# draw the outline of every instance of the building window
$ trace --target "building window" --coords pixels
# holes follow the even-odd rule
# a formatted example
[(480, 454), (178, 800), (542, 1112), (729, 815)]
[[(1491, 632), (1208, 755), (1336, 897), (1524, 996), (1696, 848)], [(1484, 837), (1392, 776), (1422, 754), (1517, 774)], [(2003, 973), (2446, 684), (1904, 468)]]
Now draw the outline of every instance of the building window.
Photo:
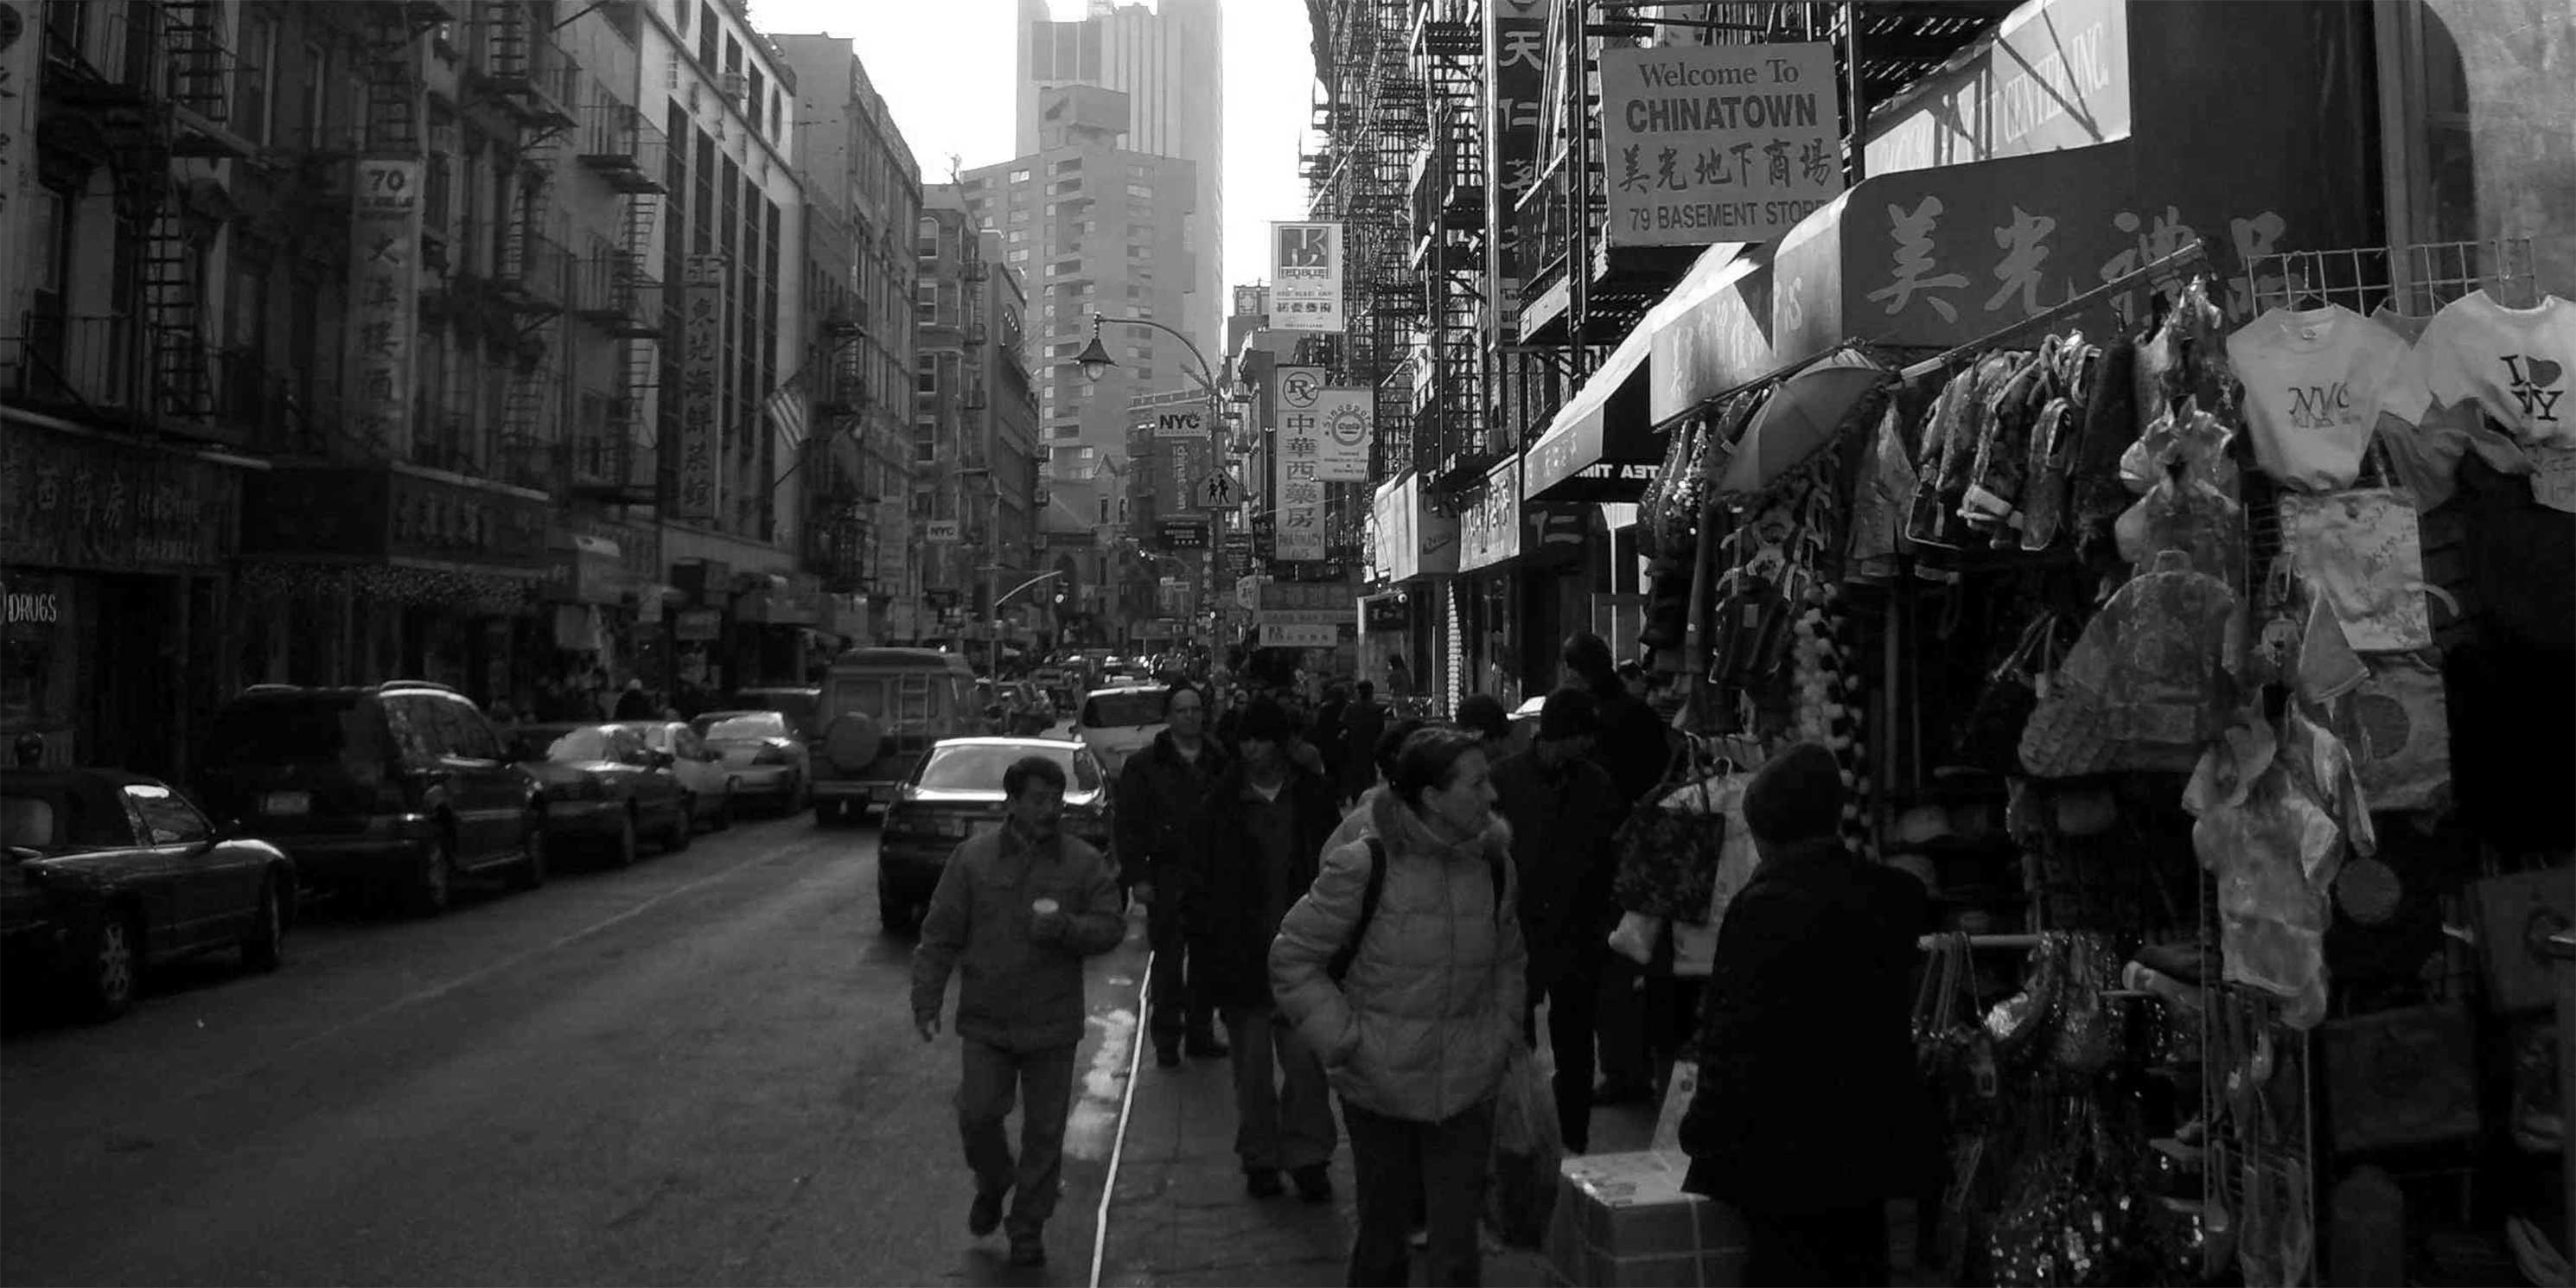
[(1128, 196), (1136, 198), (1142, 198), (1150, 201), (1155, 195), (1155, 189), (1148, 185), (1129, 183), (1126, 189)]
[(274, 22), (264, 15), (250, 14), (244, 18), (235, 73), (236, 101), (231, 126), (242, 138), (264, 146), (270, 139), (271, 86), (270, 79), (276, 59), (276, 35)]
[(1009, 174), (1009, 181), (1014, 183), (1025, 182), (1032, 178), (1032, 169), (1023, 167), (1011, 170)]

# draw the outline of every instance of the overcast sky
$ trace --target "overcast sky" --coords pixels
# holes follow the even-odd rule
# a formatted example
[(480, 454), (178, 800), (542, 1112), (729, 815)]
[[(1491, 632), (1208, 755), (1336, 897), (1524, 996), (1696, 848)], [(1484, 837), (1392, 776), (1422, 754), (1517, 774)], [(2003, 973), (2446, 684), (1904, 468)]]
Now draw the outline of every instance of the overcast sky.
[[(870, 77), (887, 101), (928, 182), (946, 181), (952, 161), (964, 170), (1011, 159), (1014, 137), (1014, 0), (751, 0), (752, 20), (765, 32), (803, 34), (820, 32), (853, 38)], [(1306, 191), (1296, 165), (1310, 111), (1313, 81), (1310, 36), (1302, 0), (1225, 0), (1225, 283), (1229, 287), (1261, 280), (1268, 222), (1303, 218)], [(1082, 17), (1084, 0), (1052, 0), (1059, 20)]]

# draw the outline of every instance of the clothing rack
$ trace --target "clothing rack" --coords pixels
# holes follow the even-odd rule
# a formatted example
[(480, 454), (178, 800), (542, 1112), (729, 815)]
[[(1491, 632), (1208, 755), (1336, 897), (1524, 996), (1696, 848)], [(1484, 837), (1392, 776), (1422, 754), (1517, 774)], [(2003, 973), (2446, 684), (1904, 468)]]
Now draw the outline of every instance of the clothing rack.
[[(2533, 237), (2501, 237), (2483, 240), (2379, 245), (2288, 252), (2255, 257), (2246, 265), (2256, 311), (2277, 308), (2298, 312), (2301, 303), (2340, 305), (2366, 317), (2383, 306), (2402, 317), (2425, 319), (2457, 299), (2485, 288), (2510, 308), (2537, 304), (2540, 293)], [(2506, 298), (2499, 288), (2520, 287), (2519, 298)]]
[(2090, 290), (1929, 359), (1904, 367), (1899, 376), (1909, 382), (1945, 371), (1961, 359), (1992, 349), (2006, 340), (2046, 327), (2111, 297), (2128, 292), (2140, 285), (2209, 262), (2206, 244), (2196, 239), (2192, 244)]
[(1917, 942), (1918, 951), (1936, 951), (1944, 942), (1963, 937), (1971, 949), (2029, 949), (2037, 947), (2041, 941), (2041, 935), (2029, 933), (1981, 934), (1959, 935), (1946, 933), (1921, 936)]

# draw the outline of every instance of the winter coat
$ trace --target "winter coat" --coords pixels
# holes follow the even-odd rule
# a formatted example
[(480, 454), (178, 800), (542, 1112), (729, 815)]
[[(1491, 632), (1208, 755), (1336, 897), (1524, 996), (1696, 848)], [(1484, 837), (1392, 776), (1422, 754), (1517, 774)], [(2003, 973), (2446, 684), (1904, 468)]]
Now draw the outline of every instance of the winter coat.
[(1190, 975), (1194, 999), (1216, 1007), (1267, 1007), (1273, 1004), (1268, 968), (1268, 950), (1287, 908), (1315, 883), (1327, 839), (1339, 822), (1331, 787), (1323, 778), (1291, 765), (1280, 795), (1290, 808), (1288, 857), (1283, 871), (1265, 872), (1266, 853), (1243, 820), (1257, 801), (1246, 769), (1238, 762), (1210, 791), (1201, 840), (1191, 861), (1193, 898), (1185, 916), (1192, 942)]
[[(942, 870), (913, 957), (912, 1007), (917, 1019), (938, 1017), (952, 967), (963, 973), (955, 1026), (959, 1036), (1018, 1052), (1074, 1045), (1084, 1034), (1083, 958), (1107, 952), (1123, 941), (1127, 929), (1115, 876), (1102, 855), (1085, 843), (1060, 833), (1050, 843), (1033, 843), (1008, 823), (978, 832), (959, 845)], [(1032, 937), (1033, 902), (1052, 897), (1068, 917), (1061, 935), (1045, 943)]]
[(1343, 716), (1345, 743), (1341, 764), (1336, 767), (1345, 796), (1356, 796), (1375, 783), (1378, 776), (1375, 757), (1378, 743), (1387, 729), (1386, 709), (1373, 700), (1354, 700), (1346, 709)]
[(1704, 996), (1698, 1086), (1680, 1128), (1680, 1144), (1692, 1160), (1684, 1189), (1766, 1211), (1798, 1212), (1857, 1205), (1914, 1191), (1929, 1174), (1938, 1116), (1917, 1073), (1910, 1029), (1919, 934), (1928, 928), (1925, 888), (1903, 872), (1868, 862), (1829, 842), (1766, 857), (1725, 911)]
[(1606, 770), (1618, 790), (1621, 817), (1662, 782), (1672, 755), (1667, 726), (1648, 704), (1627, 691), (1625, 684), (1613, 676), (1605, 682), (1584, 685), (1597, 697), (1599, 729), (1592, 758)]
[(1512, 831), (1512, 847), (1519, 883), (1518, 911), (1529, 953), (1530, 990), (1533, 996), (1552, 986), (1579, 962), (1606, 950), (1605, 938), (1617, 919), (1611, 903), (1611, 885), (1617, 862), (1610, 840), (1625, 811), (1607, 771), (1589, 760), (1571, 759), (1553, 771), (1542, 764), (1535, 749), (1504, 758), (1491, 771), (1499, 809)]
[[(1186, 883), (1187, 860), (1200, 835), (1207, 792), (1236, 764), (1236, 758), (1214, 739), (1203, 739), (1201, 753), (1194, 763), (1182, 756), (1169, 730), (1159, 733), (1149, 747), (1127, 758), (1120, 771), (1115, 806), (1117, 860), (1123, 885), (1151, 880), (1170, 885), (1176, 876)], [(1168, 893), (1175, 898), (1187, 893), (1177, 887)]]
[(1364, 791), (1352, 808), (1346, 812), (1324, 846), (1324, 852), (1328, 855), (1350, 845), (1376, 836), (1376, 808), (1379, 801), (1390, 794), (1390, 789), (1382, 784)]
[[(1450, 841), (1392, 794), (1380, 793), (1371, 807), (1387, 865), (1380, 898), (1344, 981), (1329, 978), (1329, 960), (1352, 938), (1372, 860), (1365, 842), (1328, 852), (1314, 886), (1288, 913), (1270, 950), (1270, 979), (1281, 1009), (1324, 1060), (1331, 1083), (1346, 1102), (1400, 1120), (1438, 1123), (1494, 1097), (1510, 1056), (1520, 1045), (1527, 959), (1512, 896), (1509, 826), (1497, 818), (1481, 836)], [(1489, 860), (1501, 859), (1507, 882), (1498, 908)]]

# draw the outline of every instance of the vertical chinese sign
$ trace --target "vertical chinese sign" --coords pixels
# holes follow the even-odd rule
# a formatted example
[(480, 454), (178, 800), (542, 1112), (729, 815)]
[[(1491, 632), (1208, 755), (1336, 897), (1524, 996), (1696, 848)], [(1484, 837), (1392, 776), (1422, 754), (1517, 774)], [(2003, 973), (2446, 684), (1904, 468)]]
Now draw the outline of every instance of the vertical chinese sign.
[(350, 300), (355, 321), (347, 356), (352, 422), (360, 439), (380, 453), (405, 453), (412, 446), (412, 360), (418, 301), (418, 257), (421, 238), (420, 165), (419, 161), (363, 157), (355, 162)]
[(727, 262), (723, 255), (692, 254), (686, 260), (682, 333), (682, 382), (676, 455), (674, 514), (679, 518), (711, 522), (719, 516), (721, 449), (718, 420)]
[[(0, 265), (32, 265), (38, 252), (33, 237), (50, 234), (50, 230), (30, 230), (34, 192), (35, 120), (42, 39), (33, 19), (39, 7), (21, 0), (0, 0)], [(25, 316), (35, 273), (12, 271), (0, 296), (0, 316), (13, 322)]]
[(1688, 245), (1770, 241), (1843, 191), (1840, 106), (1831, 47), (1820, 43), (1605, 49), (1601, 69), (1609, 206), (1608, 229), (1611, 245)]
[(1507, 282), (1517, 282), (1520, 271), (1515, 255), (1518, 204), (1534, 183), (1540, 151), (1542, 103), (1546, 66), (1547, 7), (1539, 0), (1490, 0), (1486, 6), (1485, 57), (1494, 74), (1487, 78), (1488, 190), (1491, 214), (1489, 234), (1501, 249), (1499, 274)]
[(1338, 223), (1272, 223), (1271, 228), (1273, 245), (1271, 323), (1275, 329), (1338, 332), (1345, 328), (1342, 287), (1343, 227)]
[(1318, 472), (1323, 436), (1321, 418), (1311, 409), (1297, 409), (1290, 404), (1283, 384), (1278, 430), (1275, 436), (1274, 468), (1275, 526), (1273, 558), (1282, 561), (1323, 561), (1327, 556), (1323, 509), (1323, 485)]

